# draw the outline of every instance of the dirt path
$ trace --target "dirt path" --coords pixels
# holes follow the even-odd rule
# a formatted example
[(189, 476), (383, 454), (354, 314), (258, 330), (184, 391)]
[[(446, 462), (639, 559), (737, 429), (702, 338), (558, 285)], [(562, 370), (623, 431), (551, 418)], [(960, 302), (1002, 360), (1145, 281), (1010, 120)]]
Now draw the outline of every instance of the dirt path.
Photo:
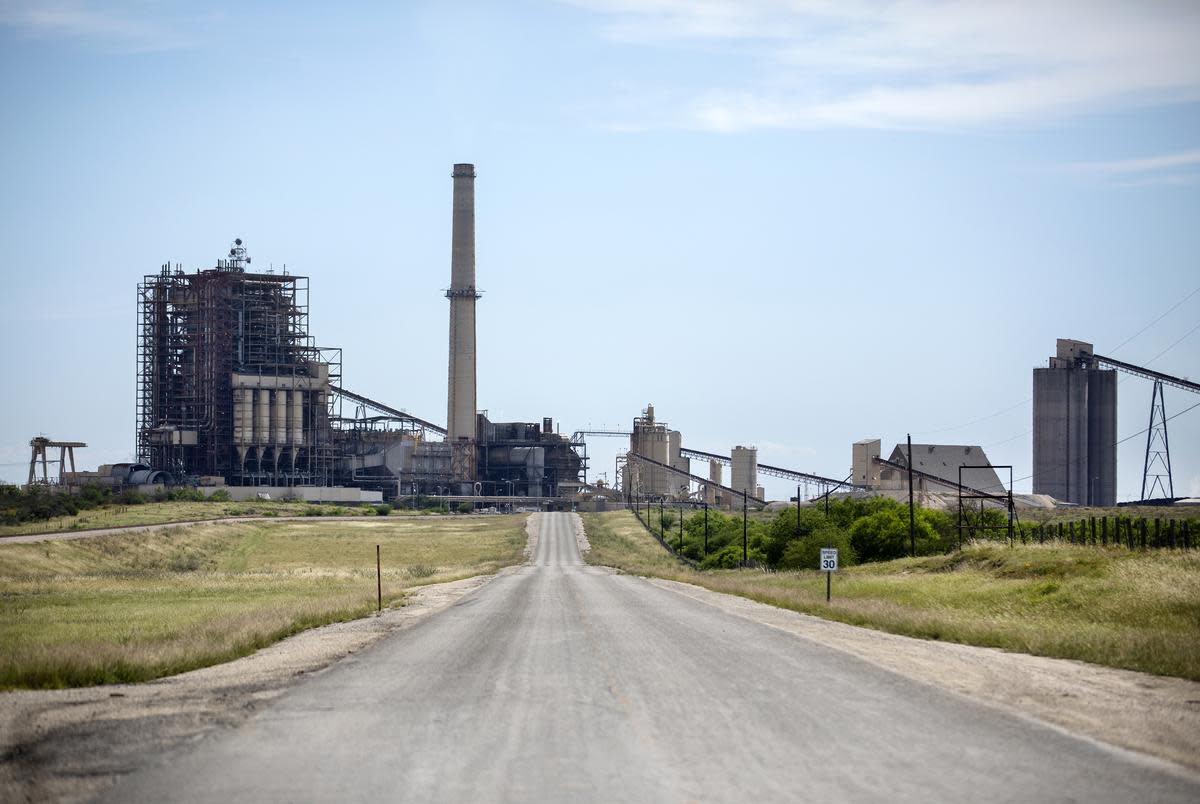
[(1060, 659), (1048, 658), (952, 643), (917, 639), (830, 621), (684, 583), (648, 578), (650, 583), (703, 602), (727, 612), (854, 655), (906, 677), (946, 689), (1064, 728), (1068, 731), (1200, 770), (1200, 683)]

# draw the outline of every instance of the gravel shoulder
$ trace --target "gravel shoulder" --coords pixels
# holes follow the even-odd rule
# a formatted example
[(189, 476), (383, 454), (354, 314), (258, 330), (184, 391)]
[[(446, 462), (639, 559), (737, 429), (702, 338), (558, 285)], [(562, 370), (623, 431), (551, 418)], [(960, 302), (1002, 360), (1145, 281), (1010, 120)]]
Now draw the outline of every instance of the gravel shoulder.
[(648, 578), (648, 582), (727, 612), (853, 655), (908, 678), (948, 690), (1059, 727), (1074, 734), (1169, 761), (1194, 770), (1200, 770), (1200, 683), (1066, 660), (1041, 657), (959, 644), (916, 639), (826, 620), (680, 582)]

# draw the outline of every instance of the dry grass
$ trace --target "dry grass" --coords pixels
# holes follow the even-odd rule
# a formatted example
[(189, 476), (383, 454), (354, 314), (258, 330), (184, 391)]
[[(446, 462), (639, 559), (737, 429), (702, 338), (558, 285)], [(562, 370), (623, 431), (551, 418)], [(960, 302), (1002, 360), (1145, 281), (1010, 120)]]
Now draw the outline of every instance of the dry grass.
[(345, 515), (374, 515), (374, 508), (367, 506), (338, 506), (334, 504), (318, 505), (294, 501), (276, 501), (250, 500), (239, 502), (215, 502), (211, 501), (191, 502), (180, 501), (147, 503), (136, 505), (111, 505), (86, 510), (71, 516), (61, 516), (37, 522), (0, 526), (0, 536), (29, 535), (68, 531), (91, 530), (117, 527), (211, 520), (243, 516), (303, 516), (317, 513)]
[(365, 615), (375, 608), (375, 544), (382, 546), (384, 604), (401, 602), (406, 588), (487, 573), (522, 560), (524, 516), (509, 517), (395, 518), (346, 522), (313, 521), (207, 524), (161, 532), (104, 536), (83, 540), (0, 545), (0, 688), (73, 686), (149, 679), (233, 659), (306, 628)]
[(841, 570), (833, 578), (833, 603), (825, 604), (825, 576), (820, 572), (770, 573), (754, 570), (694, 571), (671, 558), (626, 511), (583, 516), (592, 550), (587, 560), (635, 573), (684, 581), (793, 610), (906, 635), (994, 647), (1200, 680), (1200, 553), (1038, 545), (1011, 547), (980, 543), (955, 554), (862, 565)]

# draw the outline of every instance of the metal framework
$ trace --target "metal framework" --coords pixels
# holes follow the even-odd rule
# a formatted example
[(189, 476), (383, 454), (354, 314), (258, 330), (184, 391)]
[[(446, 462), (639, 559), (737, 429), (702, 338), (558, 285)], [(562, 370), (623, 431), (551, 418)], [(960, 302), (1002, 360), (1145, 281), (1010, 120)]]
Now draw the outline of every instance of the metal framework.
[[(1200, 393), (1200, 384), (1191, 381), (1093, 353), (1092, 357), (1099, 364), (1131, 374), (1154, 382), (1151, 401), (1150, 420), (1147, 436), (1141, 500), (1145, 501), (1151, 499), (1174, 498), (1166, 420), (1163, 386), (1167, 385), (1194, 393)], [(1160, 492), (1159, 497), (1155, 497), (1155, 488)], [(1167, 482), (1164, 487), (1163, 480), (1164, 476)]]
[[(583, 483), (587, 485), (587, 473), (589, 466), (589, 461), (585, 437), (589, 435), (607, 437), (632, 437), (632, 431), (616, 430), (578, 430), (573, 433), (570, 442), (570, 446), (581, 450), (581, 468)], [(621, 474), (616, 471), (615, 476)]]
[(715, 483), (708, 479), (690, 473), (636, 453), (625, 453), (627, 472), (629, 462), (644, 463), (670, 472), (701, 484), (717, 488), (732, 495), (731, 499), (739, 497), (765, 505), (765, 500), (730, 487)]
[(138, 287), (136, 446), (139, 461), (169, 472), (177, 482), (193, 482), (201, 476), (222, 476), (233, 485), (329, 484), (334, 472), (330, 421), (340, 417), (341, 400), (327, 390), (341, 380), (341, 349), (318, 348), (309, 334), (308, 277), (245, 271), (251, 260), (238, 239), (226, 259), (219, 260), (215, 268), (186, 274), (179, 265), (164, 264), (159, 274), (146, 275)]
[[(828, 494), (840, 488), (855, 489), (854, 485), (845, 481), (790, 469), (758, 463), (757, 468), (759, 473), (774, 477), (795, 481), (804, 485), (806, 496), (808, 492), (808, 484), (813, 484), (817, 486), (816, 496), (820, 497)], [(732, 457), (681, 447), (679, 455), (690, 458), (714, 460), (728, 466), (732, 466)]]
[[(1153, 386), (1149, 426), (1147, 432), (1147, 442), (1141, 498), (1143, 501), (1151, 499), (1174, 498), (1166, 415), (1162, 381), (1156, 379)], [(1164, 476), (1167, 482), (1164, 487), (1163, 480)], [(1156, 487), (1159, 493), (1155, 496)]]
[[(335, 385), (330, 388), (336, 397), (356, 403), (356, 415), (351, 418), (338, 417), (337, 421), (343, 426), (352, 427), (362, 427), (365, 422), (369, 430), (382, 425), (395, 425), (398, 429), (410, 431), (423, 437), (431, 433), (445, 437), (447, 432), (445, 428), (398, 409)], [(380, 415), (367, 415), (371, 410)]]
[[(959, 547), (963, 542), (963, 528), (969, 529), (973, 535), (975, 530), (1004, 530), (1008, 543), (1013, 543), (1014, 506), (1012, 497), (1013, 475), (1013, 467), (1009, 465), (967, 465), (958, 467), (958, 519)], [(971, 489), (962, 484), (962, 475), (964, 470), (989, 468), (995, 470), (1007, 469), (1009, 473), (1009, 482), (1005, 494), (992, 494)], [(979, 522), (973, 525), (969, 523), (969, 508), (973, 509), (974, 500), (979, 500), (979, 510), (982, 514), (985, 503), (989, 501), (1004, 505), (1007, 512), (1007, 525), (991, 526), (984, 523), (981, 517)]]
[[(61, 483), (69, 460), (71, 473), (76, 471), (74, 455), (74, 449), (87, 447), (87, 443), (74, 441), (55, 441), (42, 436), (32, 438), (29, 443), (31, 448), (31, 455), (29, 467), (28, 484), (31, 486), (38, 482), (43, 485), (49, 485), (53, 482)], [(48, 471), (48, 463), (54, 463), (58, 465), (58, 475), (56, 481), (51, 481)], [(47, 448), (59, 448), (59, 455), (58, 459), (49, 459), (47, 455)], [(40, 460), (41, 467), (41, 480), (37, 481), (37, 466)]]

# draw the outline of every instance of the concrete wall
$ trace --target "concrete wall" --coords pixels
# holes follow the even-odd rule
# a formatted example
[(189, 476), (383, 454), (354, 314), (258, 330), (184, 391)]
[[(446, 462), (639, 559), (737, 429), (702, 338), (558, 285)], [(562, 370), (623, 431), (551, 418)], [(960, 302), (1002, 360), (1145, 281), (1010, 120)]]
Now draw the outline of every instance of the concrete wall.
[(382, 492), (363, 490), (351, 487), (329, 487), (307, 486), (280, 487), (274, 486), (231, 486), (209, 487), (201, 486), (198, 490), (207, 497), (221, 490), (229, 494), (231, 500), (240, 501), (257, 499), (260, 493), (267, 494), (273, 500), (296, 499), (317, 502), (326, 502), (367, 503), (382, 502)]
[(1033, 493), (1051, 495), (1058, 500), (1083, 505), (1112, 506), (1116, 501), (1116, 371), (1079, 368), (1034, 368), (1033, 383)]
[(1088, 469), (1090, 505), (1111, 506), (1116, 504), (1117, 490), (1116, 483), (1117, 455), (1117, 372), (1109, 370), (1090, 370), (1088, 374)]

